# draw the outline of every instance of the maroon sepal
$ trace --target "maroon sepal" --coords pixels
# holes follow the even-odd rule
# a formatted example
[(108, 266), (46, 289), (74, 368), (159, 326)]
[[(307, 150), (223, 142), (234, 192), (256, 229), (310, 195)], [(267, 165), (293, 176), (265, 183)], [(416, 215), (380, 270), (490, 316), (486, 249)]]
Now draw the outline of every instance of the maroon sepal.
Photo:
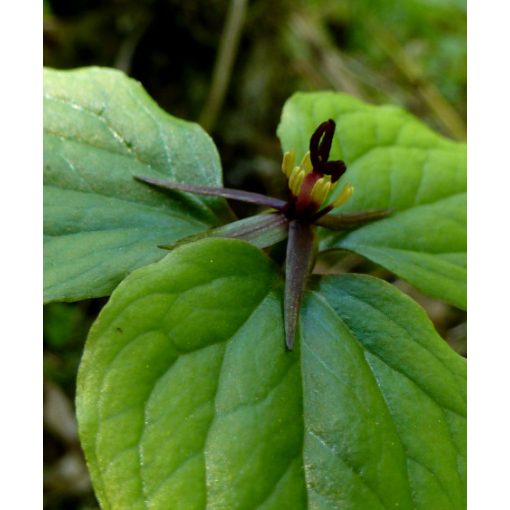
[(315, 220), (315, 224), (334, 230), (348, 230), (356, 228), (361, 225), (387, 217), (392, 213), (393, 209), (377, 209), (379, 210), (366, 211), (359, 213), (329, 214), (324, 214), (324, 210), (318, 212), (319, 217)]
[(283, 214), (276, 212), (268, 214), (261, 214), (249, 217), (195, 234), (186, 237), (169, 244), (159, 245), (161, 249), (172, 250), (182, 245), (209, 237), (235, 239), (243, 240), (259, 248), (266, 248), (286, 239), (288, 234), (288, 220)]
[(311, 269), (314, 247), (314, 227), (308, 223), (297, 220), (291, 220), (289, 224), (286, 264), (286, 272), (284, 298), (284, 316), (285, 336), (286, 346), (289, 351), (293, 350), (300, 308), (308, 275)]
[(142, 176), (135, 176), (134, 178), (139, 181), (159, 188), (168, 189), (174, 191), (187, 192), (202, 195), (215, 196), (238, 201), (260, 205), (276, 209), (281, 211), (286, 206), (286, 202), (280, 199), (252, 192), (227, 188), (222, 188), (194, 185), (183, 183), (179, 183), (171, 181)]

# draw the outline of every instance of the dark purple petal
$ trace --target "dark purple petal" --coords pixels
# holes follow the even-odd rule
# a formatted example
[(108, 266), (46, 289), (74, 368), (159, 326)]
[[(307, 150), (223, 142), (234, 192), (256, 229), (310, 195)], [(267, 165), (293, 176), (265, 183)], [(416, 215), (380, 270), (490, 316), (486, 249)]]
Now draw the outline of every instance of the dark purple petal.
[(336, 126), (335, 122), (331, 119), (325, 122), (325, 129), (324, 134), (321, 141), (319, 145), (319, 151), (322, 163), (325, 163), (329, 158), (331, 147)]
[(331, 175), (333, 183), (337, 181), (345, 172), (347, 168), (345, 162), (338, 160), (340, 161), (331, 161), (324, 163), (321, 167), (321, 172), (324, 174)]
[(325, 163), (328, 160), (336, 124), (331, 118), (328, 121), (322, 122), (312, 135), (310, 141), (310, 154), (312, 165), (316, 171), (320, 171), (321, 164)]
[(141, 176), (134, 176), (135, 179), (142, 182), (159, 188), (168, 189), (174, 191), (187, 192), (202, 195), (215, 196), (233, 200), (255, 204), (281, 210), (285, 207), (286, 202), (280, 199), (275, 198), (252, 192), (226, 188), (220, 188), (187, 184)]
[(284, 314), (285, 336), (286, 345), (288, 350), (292, 350), (294, 344), (299, 313), (307, 278), (311, 268), (313, 258), (314, 242), (314, 227), (308, 223), (297, 220), (290, 220), (289, 227), (286, 262), (286, 273), (284, 297)]

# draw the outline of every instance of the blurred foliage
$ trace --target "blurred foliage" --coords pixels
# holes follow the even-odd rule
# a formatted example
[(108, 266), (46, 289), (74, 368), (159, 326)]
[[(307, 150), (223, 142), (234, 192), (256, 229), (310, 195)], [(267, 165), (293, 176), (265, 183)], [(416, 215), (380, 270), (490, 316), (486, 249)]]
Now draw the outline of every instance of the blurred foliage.
[[(284, 101), (294, 92), (300, 90), (340, 90), (376, 104), (389, 103), (401, 105), (447, 136), (459, 139), (465, 138), (466, 100), (466, 6), (464, 0), (212, 0), (73, 0), (44, 0), (44, 65), (62, 69), (93, 65), (116, 67), (140, 81), (160, 106), (177, 116), (196, 121), (203, 119), (205, 106), (210, 99), (214, 70), (229, 9), (236, 5), (241, 21), (239, 42), (234, 41), (234, 66), (223, 76), (226, 85), (224, 98), (216, 99), (218, 112), (207, 125), (220, 151), (226, 185), (281, 196), (285, 195), (285, 182), (279, 171), (280, 149), (275, 133)], [(52, 304), (45, 308), (44, 347), (45, 407), (71, 422), (76, 372), (88, 328), (105, 301), (94, 300), (73, 304)], [(94, 508), (94, 498), (82, 475), (83, 463), (76, 436), (67, 435), (49, 411), (45, 423), (45, 509)], [(419, 295), (405, 283), (400, 281), (396, 284), (417, 299), (426, 309), (440, 332), (456, 350), (465, 354), (465, 314)], [(381, 270), (352, 255), (319, 261), (320, 272), (376, 272)], [(231, 204), (241, 217), (254, 212), (253, 208)]]

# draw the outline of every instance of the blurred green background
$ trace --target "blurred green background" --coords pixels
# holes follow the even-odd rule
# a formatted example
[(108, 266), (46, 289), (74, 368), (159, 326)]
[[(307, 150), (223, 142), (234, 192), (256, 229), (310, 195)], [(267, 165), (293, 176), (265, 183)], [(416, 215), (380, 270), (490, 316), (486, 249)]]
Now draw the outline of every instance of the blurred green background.
[[(466, 132), (466, 4), (461, 0), (207, 0), (48, 0), (44, 2), (44, 65), (62, 69), (93, 65), (115, 67), (140, 81), (159, 105), (173, 115), (201, 123), (213, 137), (221, 155), (226, 185), (284, 197), (285, 183), (279, 169), (281, 153), (275, 133), (284, 101), (296, 90), (339, 90), (376, 104), (390, 103), (401, 105), (450, 138), (464, 141)], [(106, 300), (101, 299), (72, 304), (61, 303), (45, 306), (44, 345), (44, 491), (45, 509), (97, 509), (77, 438), (73, 404), (76, 373), (87, 330)], [(388, 279), (419, 301), (426, 309), (441, 335), (459, 352), (466, 355), (466, 314), (420, 295), (408, 285), (357, 256), (345, 254), (323, 257), (318, 264), (320, 272), (362, 271)], [(231, 204), (240, 217), (255, 212), (249, 207)]]

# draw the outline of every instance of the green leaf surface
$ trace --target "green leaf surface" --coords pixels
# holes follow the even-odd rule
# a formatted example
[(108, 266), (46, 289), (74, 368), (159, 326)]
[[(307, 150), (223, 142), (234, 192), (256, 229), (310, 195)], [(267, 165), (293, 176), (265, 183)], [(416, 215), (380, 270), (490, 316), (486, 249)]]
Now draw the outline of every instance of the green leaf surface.
[(301, 466), (302, 429), (299, 354), (287, 354), (284, 348), (278, 273), (267, 258), (255, 248), (241, 241), (208, 239), (178, 248), (161, 261), (133, 272), (114, 292), (90, 333), (79, 374), (77, 402), (81, 436), (97, 494), (103, 508), (124, 509), (152, 508), (156, 509), (249, 508), (303, 508), (304, 482)]
[(304, 459), (310, 508), (381, 509), (389, 508), (463, 510), (466, 504), (466, 362), (440, 338), (423, 310), (394, 287), (376, 278), (357, 275), (322, 278), (305, 304), (303, 315), (302, 363), (305, 434), (304, 439)]
[(134, 174), (170, 178), (180, 182), (221, 186), (221, 167), (217, 152), (210, 138), (198, 125), (175, 118), (161, 111), (139, 84), (115, 69), (86, 68), (73, 71), (44, 70), (44, 175), (45, 301), (65, 300), (69, 301), (106, 295), (133, 269), (157, 260), (166, 254), (156, 246), (193, 234), (220, 223), (229, 212), (224, 200), (157, 191), (133, 180)]
[(308, 509), (462, 509), (464, 503), (465, 361), (448, 348), (417, 304), (389, 285), (369, 277), (350, 276), (323, 278), (307, 296), (302, 313), (301, 336), (293, 353), (284, 348), (281, 273), (260, 250), (240, 240), (206, 239), (177, 248), (159, 262), (134, 271), (116, 289), (91, 330), (79, 372), (77, 406), (80, 435), (96, 492), (103, 509)]
[(330, 159), (343, 159), (349, 167), (341, 182), (351, 182), (355, 189), (354, 194), (338, 212), (361, 212), (367, 210), (390, 208), (394, 210), (391, 216), (346, 234), (332, 235), (324, 239), (322, 247), (347, 249), (358, 253), (385, 267), (408, 281), (423, 292), (462, 308), (466, 307), (466, 155), (465, 145), (448, 140), (433, 132), (411, 115), (399, 108), (391, 106), (371, 106), (349, 96), (338, 93), (296, 93), (285, 105), (278, 133), (285, 151), (295, 148), (298, 158), (307, 151), (310, 135), (319, 124), (329, 118), (335, 119), (337, 126)]

